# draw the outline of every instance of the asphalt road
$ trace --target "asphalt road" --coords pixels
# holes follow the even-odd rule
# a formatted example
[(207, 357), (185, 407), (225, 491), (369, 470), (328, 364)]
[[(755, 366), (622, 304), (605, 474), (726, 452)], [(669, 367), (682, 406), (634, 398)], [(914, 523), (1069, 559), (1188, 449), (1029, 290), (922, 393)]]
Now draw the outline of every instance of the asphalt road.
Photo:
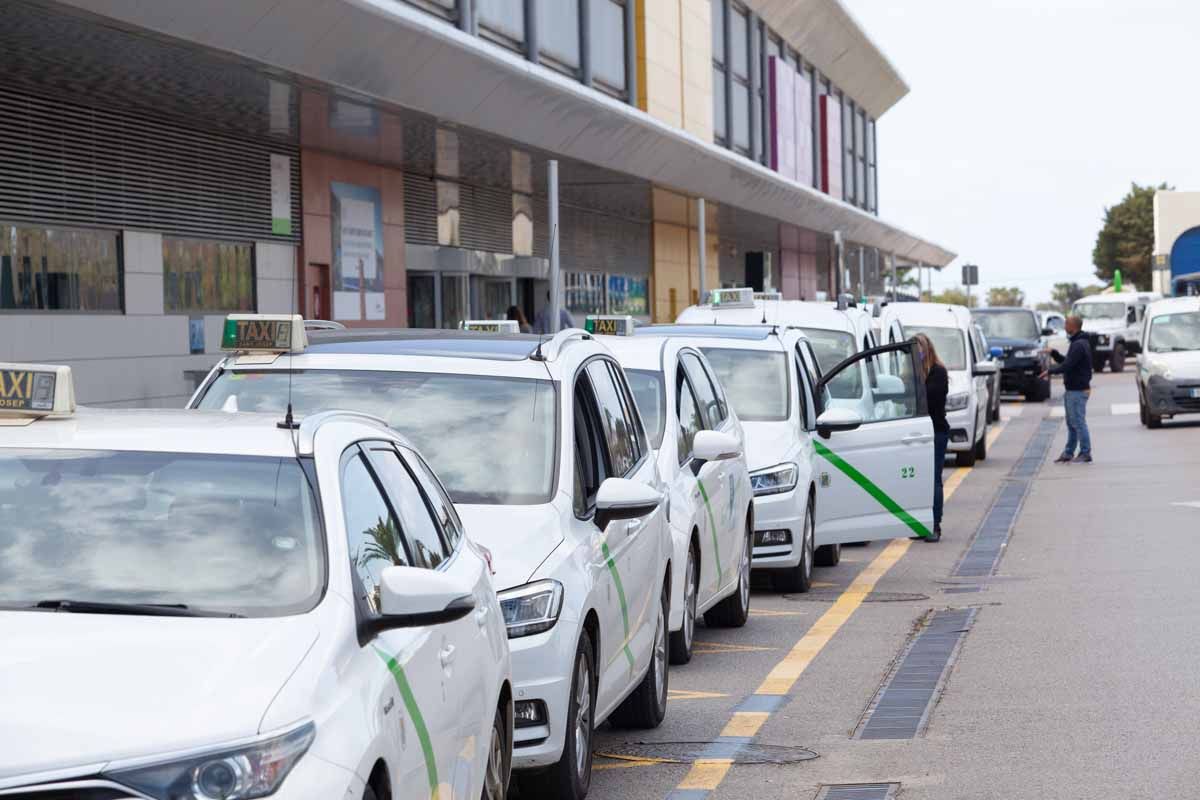
[[(1200, 421), (1149, 431), (1139, 425), (1132, 373), (1098, 376), (1089, 408), (1095, 464), (1054, 465), (1065, 436), (1059, 385), (1050, 404), (1004, 403), (1004, 421), (986, 460), (970, 471), (946, 467), (951, 493), (942, 543), (901, 542), (846, 549), (837, 568), (818, 570), (813, 593), (791, 596), (756, 590), (751, 621), (743, 630), (698, 629), (694, 662), (672, 670), (668, 720), (655, 732), (599, 731), (593, 798), (818, 798), (826, 785), (891, 782), (894, 797), (945, 800), (976, 798), (1193, 798), (1200, 759), (1195, 747), (1200, 699), (1200, 637), (1193, 634), (1200, 610)], [(863, 741), (854, 734), (894, 665), (934, 610), (971, 607), (977, 609), (930, 704), (922, 731), (908, 740)], [(1054, 426), (1054, 441), (1033, 475), (993, 577), (953, 577), (957, 566), (1043, 421)]]

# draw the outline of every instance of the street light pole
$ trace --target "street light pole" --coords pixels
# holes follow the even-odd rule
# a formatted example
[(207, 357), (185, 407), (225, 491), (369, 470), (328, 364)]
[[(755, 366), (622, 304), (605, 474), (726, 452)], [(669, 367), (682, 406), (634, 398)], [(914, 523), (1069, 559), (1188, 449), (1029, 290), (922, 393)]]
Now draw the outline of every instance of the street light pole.
[(699, 268), (698, 295), (698, 303), (703, 305), (706, 301), (706, 271), (707, 253), (706, 230), (706, 206), (704, 198), (697, 198), (699, 254), (698, 260)]
[(559, 331), (560, 311), (559, 219), (558, 160), (548, 160), (548, 196), (550, 236), (550, 284), (551, 300), (548, 333), (553, 334)]

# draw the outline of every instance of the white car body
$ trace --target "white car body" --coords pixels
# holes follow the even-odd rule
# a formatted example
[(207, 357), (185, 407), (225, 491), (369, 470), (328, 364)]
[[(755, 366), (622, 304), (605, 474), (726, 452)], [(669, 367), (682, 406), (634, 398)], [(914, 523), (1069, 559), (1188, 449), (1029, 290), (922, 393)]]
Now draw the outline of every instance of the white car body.
[[(1200, 413), (1200, 350), (1195, 337), (1195, 322), (1200, 315), (1200, 298), (1192, 296), (1171, 298), (1155, 301), (1148, 306), (1144, 314), (1145, 321), (1141, 337), (1141, 351), (1137, 358), (1137, 380), (1143, 425), (1158, 427), (1164, 417), (1173, 418), (1182, 414)], [(1187, 319), (1187, 330), (1180, 335), (1160, 335), (1155, 326), (1177, 325)]]
[[(206, 754), (266, 740), (312, 724), (313, 739), (271, 798), (361, 798), (368, 783), (394, 797), (411, 796), (415, 786), (444, 797), (479, 799), (496, 719), (503, 714), (505, 734), (511, 743), (510, 651), (484, 554), (456, 530), (453, 540), (428, 507), (423, 525), (436, 527), (446, 549), (435, 569), (388, 565), (380, 570), (382, 616), (369, 610), (347, 531), (346, 490), (373, 492), (385, 509), (397, 487), (353, 480), (343, 465), (386, 457), (414, 471), (416, 455), (407, 440), (366, 416), (336, 413), (309, 417), (296, 431), (279, 429), (280, 416), (182, 411), (79, 411), (74, 416), (0, 429), (0, 491), (5, 485), (5, 458), (15, 447), (53, 452), (110, 451), (117, 456), (155, 459), (170, 455), (171, 464), (222, 456), (267, 458), (305, 473), (318, 498), (313, 549), (324, 563), (324, 585), (308, 608), (267, 616), (182, 616), (0, 609), (0, 708), (0, 794), (58, 790), (65, 797), (89, 787), (110, 788), (116, 797), (166, 797), (130, 790), (128, 770), (146, 765), (203, 760)], [(176, 536), (188, 517), (172, 522), (181, 493), (174, 500), (128, 497), (130, 512), (112, 497), (90, 504), (106, 521), (82, 520), (74, 560), (91, 569), (105, 568), (105, 559), (90, 559), (83, 538), (131, 524), (129, 515), (138, 514), (138, 524)], [(460, 593), (462, 606), (452, 620), (427, 625), (406, 617), (407, 627), (385, 627), (380, 621), (399, 622), (397, 602), (418, 614), (448, 607), (445, 599)], [(282, 553), (296, 548), (295, 537), (280, 542), (281, 527), (263, 526), (277, 535), (269, 543)], [(231, 516), (256, 499), (241, 493), (226, 501)], [(410, 476), (409, 496), (425, 497), (430, 485)], [(193, 557), (178, 569), (192, 574), (207, 562)], [(149, 518), (155, 503), (168, 503), (162, 523)], [(137, 571), (126, 572), (119, 586), (138, 585)], [(210, 552), (194, 538), (188, 555)], [(8, 559), (35, 556), (13, 548)], [(26, 494), (27, 502), (52, 502)], [(160, 578), (168, 593), (177, 585)]]
[[(517, 719), (513, 765), (517, 770), (553, 766), (565, 769), (564, 745), (575, 727), (568, 719), (577, 655), (585, 631), (595, 648), (587, 722), (598, 726), (647, 681), (660, 675), (663, 713), (666, 699), (666, 610), (662, 598), (669, 577), (672, 548), (656, 466), (631, 397), (628, 421), (617, 407), (612, 413), (643, 448), (634, 464), (622, 475), (608, 476), (601, 487), (608, 495), (634, 492), (638, 503), (650, 505), (640, 517), (615, 520), (603, 532), (596, 527), (596, 490), (579, 515), (575, 509), (576, 451), (574, 401), (589, 366), (595, 363), (600, 376), (610, 363), (618, 387), (624, 387), (623, 373), (609, 352), (584, 331), (567, 329), (552, 338), (446, 331), (352, 332), (311, 335), (307, 350), (266, 364), (241, 365), (233, 358), (216, 367), (191, 402), (196, 407), (224, 379), (222, 374), (291, 372), (296, 393), (304, 392), (306, 379), (324, 372), (386, 376), (447, 376), (521, 381), (553, 389), (552, 421), (556, 429), (548, 456), (553, 479), (545, 496), (522, 503), (455, 502), (469, 537), (493, 553), (494, 581), (503, 604), (532, 586), (561, 585), (560, 611), (548, 630), (510, 638)], [(415, 441), (429, 440), (428, 458), (455, 496), (438, 439), (449, 426), (465, 423), (450, 401), (443, 407), (415, 410), (397, 417), (383, 399), (356, 394), (336, 401), (380, 414)], [(483, 455), (457, 453), (472, 470), (521, 469), (519, 464), (487, 463)], [(545, 708), (544, 724), (521, 725), (521, 704)], [(591, 764), (590, 727), (586, 732), (586, 753), (577, 790), (585, 792)], [(279, 408), (288, 400), (283, 390), (269, 397), (256, 397), (255, 404)], [(311, 402), (332, 402), (319, 396)]]
[(981, 342), (970, 313), (965, 306), (934, 303), (898, 303), (890, 305), (883, 310), (884, 321), (899, 321), (907, 338), (923, 332), (931, 336), (935, 347), (939, 346), (939, 335), (950, 337), (950, 331), (957, 331), (955, 350), (941, 346), (939, 354), (947, 368), (949, 383), (946, 414), (950, 429), (948, 451), (959, 455), (959, 464), (972, 465), (976, 457), (986, 457), (986, 441), (988, 426), (989, 379), (996, 369), (989, 360), (989, 353), (978, 352)]
[(1069, 347), (1069, 338), (1065, 332), (1065, 316), (1061, 313), (1050, 311), (1038, 311), (1039, 323), (1042, 333), (1042, 345), (1051, 350), (1055, 350), (1064, 355)]
[[(1162, 299), (1162, 295), (1158, 293), (1128, 291), (1117, 293), (1103, 293), (1084, 297), (1073, 304), (1071, 314), (1083, 316), (1083, 331), (1091, 335), (1094, 366), (1101, 368), (1106, 362), (1116, 367), (1117, 371), (1123, 368), (1123, 355), (1137, 355), (1141, 350), (1141, 331), (1147, 307), (1150, 303)], [(1112, 304), (1105, 307), (1099, 304)]]
[[(659, 473), (667, 488), (670, 529), (674, 546), (670, 629), (675, 635), (670, 653), (676, 664), (690, 659), (695, 619), (729, 598), (728, 607), (740, 606), (736, 613), (711, 615), (710, 624), (743, 625), (749, 605), (751, 551), (753, 544), (753, 496), (744, 449), (744, 429), (702, 352), (686, 340), (640, 336), (599, 336), (625, 369), (655, 450)], [(681, 403), (702, 413), (703, 429), (732, 437), (737, 446), (726, 459), (701, 460), (684, 438), (679, 411)]]

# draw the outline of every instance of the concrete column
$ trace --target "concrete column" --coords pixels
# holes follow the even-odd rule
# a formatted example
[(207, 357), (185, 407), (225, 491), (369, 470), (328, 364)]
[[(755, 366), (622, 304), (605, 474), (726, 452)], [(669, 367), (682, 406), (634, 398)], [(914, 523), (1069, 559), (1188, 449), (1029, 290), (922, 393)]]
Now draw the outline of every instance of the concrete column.
[(699, 248), (698, 253), (699, 266), (698, 299), (700, 304), (704, 303), (706, 299), (707, 240), (706, 231), (706, 200), (702, 197), (697, 199), (698, 229)]

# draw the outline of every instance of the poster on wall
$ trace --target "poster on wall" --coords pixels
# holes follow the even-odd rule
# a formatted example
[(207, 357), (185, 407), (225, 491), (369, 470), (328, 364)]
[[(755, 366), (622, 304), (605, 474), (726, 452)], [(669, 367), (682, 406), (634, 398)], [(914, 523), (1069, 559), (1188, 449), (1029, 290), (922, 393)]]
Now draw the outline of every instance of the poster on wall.
[(291, 186), (291, 158), (285, 155), (271, 154), (270, 161), (271, 196), (272, 218), (272, 233), (278, 235), (291, 235), (292, 231), (291, 206), (292, 199)]
[(382, 211), (380, 194), (377, 188), (332, 182), (332, 236), (334, 265), (332, 278), (333, 318), (340, 321), (385, 320), (386, 314), (383, 275), (384, 271)]
[(614, 314), (627, 314), (635, 316), (648, 316), (648, 279), (626, 275), (608, 274), (608, 312)]

